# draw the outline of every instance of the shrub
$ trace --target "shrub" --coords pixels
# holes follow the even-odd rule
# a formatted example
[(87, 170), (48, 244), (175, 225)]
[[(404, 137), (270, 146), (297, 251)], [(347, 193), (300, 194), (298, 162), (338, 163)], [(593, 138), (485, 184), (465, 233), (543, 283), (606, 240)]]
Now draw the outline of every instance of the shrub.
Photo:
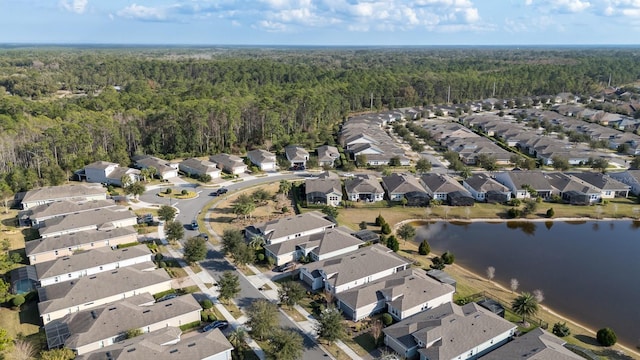
[(182, 195), (188, 195), (189, 192), (187, 191), (189, 190), (183, 189), (181, 192)]
[(549, 218), (553, 218), (555, 214), (554, 210), (553, 208), (549, 208), (546, 213), (546, 217)]
[(422, 255), (428, 255), (430, 252), (430, 246), (426, 239), (425, 241), (424, 239), (420, 244), (419, 247), (419, 254)]
[(362, 231), (363, 230), (367, 229), (367, 223), (366, 221), (361, 221), (363, 222), (360, 222), (359, 227)]
[(454, 263), (455, 258), (454, 254), (448, 251), (446, 251), (441, 257), (443, 261), (446, 265), (450, 265)]
[(513, 207), (520, 206), (522, 202), (520, 199), (519, 199), (511, 199), (509, 203), (510, 206), (515, 206)]
[(155, 260), (157, 261), (161, 261), (163, 258), (164, 257), (162, 253), (156, 253), (155, 256)]
[(393, 320), (392, 316), (388, 313), (384, 313), (381, 317), (381, 319), (384, 325), (387, 326), (391, 325), (393, 322)]
[(18, 308), (23, 304), (25, 303), (25, 299), (23, 295), (17, 295), (12, 299), (12, 303), (14, 307)]
[(599, 343), (604, 346), (610, 346), (614, 345), (617, 341), (617, 337), (614, 331), (610, 328), (606, 327), (599, 330), (598, 330), (596, 338), (598, 342)]
[(159, 267), (164, 269), (165, 267), (166, 269), (166, 263), (164, 261), (160, 261), (159, 263)]
[(201, 312), (201, 321), (204, 322), (208, 321), (208, 314), (204, 313), (205, 312)]
[(171, 188), (167, 188), (165, 191), (165, 194), (170, 194), (172, 193), (172, 189)]
[(287, 206), (283, 206), (281, 210), (283, 214), (284, 213), (287, 213), (289, 210)]
[(381, 216), (383, 215), (378, 215), (375, 220), (375, 225), (377, 226), (381, 226), (386, 223), (385, 219)]
[(213, 322), (217, 320), (217, 318), (215, 314), (214, 313), (210, 313), (208, 316), (208, 321)]
[(521, 210), (514, 208), (510, 208), (507, 212), (507, 216), (510, 218), (516, 218), (520, 216), (521, 214)]
[(559, 337), (563, 337), (567, 336), (571, 334), (571, 332), (569, 328), (566, 324), (566, 322), (559, 322), (554, 324), (552, 331), (553, 334)]
[(391, 228), (389, 224), (388, 223), (384, 223), (381, 227), (381, 232), (386, 235), (387, 235), (391, 233)]
[(398, 240), (394, 237), (396, 236), (390, 236), (387, 240), (386, 242), (386, 246), (393, 251), (396, 252), (398, 251), (400, 246)]
[(263, 262), (265, 258), (265, 255), (262, 253), (258, 253), (257, 258), (257, 259), (259, 262)]
[(206, 299), (202, 301), (201, 305), (203, 308), (204, 309), (209, 309), (213, 307), (213, 304), (211, 300), (207, 299)]

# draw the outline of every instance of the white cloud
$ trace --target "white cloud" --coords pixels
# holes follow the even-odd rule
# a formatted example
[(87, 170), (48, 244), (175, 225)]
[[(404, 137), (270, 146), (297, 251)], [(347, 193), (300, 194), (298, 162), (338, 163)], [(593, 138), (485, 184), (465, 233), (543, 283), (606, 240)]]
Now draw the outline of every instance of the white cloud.
[(126, 18), (133, 19), (149, 21), (162, 21), (167, 19), (166, 9), (162, 8), (157, 8), (149, 7), (138, 5), (134, 3), (117, 12), (118, 16)]
[(604, 12), (605, 16), (622, 16), (636, 20), (640, 20), (640, 0), (606, 0), (606, 6)]
[(284, 24), (276, 22), (264, 20), (262, 20), (257, 22), (257, 27), (263, 30), (270, 32), (283, 32), (287, 30), (287, 26)]
[(88, 0), (61, 0), (59, 4), (66, 10), (69, 11), (79, 14), (80, 14), (84, 13), (88, 4)]
[(533, 0), (526, 0), (525, 3), (527, 5), (533, 5), (537, 8), (545, 12), (554, 12), (573, 13), (577, 13), (585, 11), (593, 6), (590, 1), (586, 0), (535, 0), (535, 6)]

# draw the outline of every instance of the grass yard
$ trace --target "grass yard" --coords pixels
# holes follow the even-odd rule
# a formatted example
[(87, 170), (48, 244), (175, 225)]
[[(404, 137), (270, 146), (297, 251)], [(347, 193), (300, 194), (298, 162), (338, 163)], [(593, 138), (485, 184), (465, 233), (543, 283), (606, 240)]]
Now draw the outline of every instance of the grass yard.
[(300, 322), (308, 320), (299, 312), (294, 308), (293, 307), (289, 308), (288, 306), (282, 306), (279, 308), (292, 318), (295, 322)]
[(4, 307), (0, 307), (0, 328), (6, 329), (8, 333), (12, 338), (16, 338), (20, 334), (24, 336), (30, 336), (38, 333), (41, 323), (37, 307), (37, 302), (33, 300), (26, 303), (22, 306), (20, 311), (10, 309)]
[(321, 342), (321, 344), (335, 359), (340, 360), (351, 360), (351, 358), (339, 348), (336, 344), (332, 343), (333, 344), (327, 344), (323, 342)]
[(243, 314), (242, 312), (237, 306), (234, 302), (230, 301), (228, 303), (222, 302), (221, 303), (225, 308), (226, 310), (230, 312), (232, 316), (236, 319), (240, 318)]

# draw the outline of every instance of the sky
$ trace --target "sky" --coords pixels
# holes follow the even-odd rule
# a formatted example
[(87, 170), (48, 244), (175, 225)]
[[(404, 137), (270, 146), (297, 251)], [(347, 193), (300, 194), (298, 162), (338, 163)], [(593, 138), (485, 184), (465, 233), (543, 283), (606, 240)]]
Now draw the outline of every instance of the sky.
[(129, 44), (221, 45), (424, 46), (461, 45), (640, 45), (640, 0), (151, 0), (0, 0), (0, 24), (4, 24), (0, 36), (0, 43)]

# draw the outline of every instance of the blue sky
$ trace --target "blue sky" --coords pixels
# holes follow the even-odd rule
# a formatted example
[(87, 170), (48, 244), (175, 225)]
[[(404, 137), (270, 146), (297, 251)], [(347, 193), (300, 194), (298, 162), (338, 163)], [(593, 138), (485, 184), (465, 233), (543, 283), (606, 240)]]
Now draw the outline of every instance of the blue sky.
[(0, 21), (4, 30), (0, 32), (0, 43), (65, 43), (263, 45), (545, 45), (584, 44), (640, 44), (640, 0), (251, 0), (0, 0)]

